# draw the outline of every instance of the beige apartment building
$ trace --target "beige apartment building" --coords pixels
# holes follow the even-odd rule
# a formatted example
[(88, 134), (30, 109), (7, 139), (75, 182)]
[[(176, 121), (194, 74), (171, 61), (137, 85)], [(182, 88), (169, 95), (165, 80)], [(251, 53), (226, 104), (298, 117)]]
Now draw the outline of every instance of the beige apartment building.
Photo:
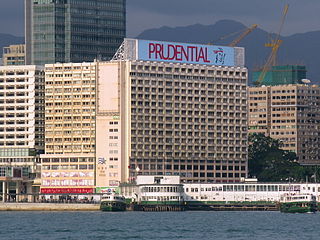
[(262, 133), (275, 139), (279, 139), (283, 144), (283, 149), (296, 152), (298, 157), (298, 161), (302, 164), (320, 164), (320, 148), (319, 150), (320, 140), (320, 88), (316, 85), (311, 85), (296, 84), (292, 85), (267, 86), (257, 87), (249, 87), (249, 133)]
[(95, 186), (95, 137), (96, 75), (96, 63), (72, 63), (58, 64), (49, 64), (45, 66), (45, 103), (46, 107), (45, 116), (45, 154), (41, 155), (42, 163), (42, 178), (41, 193), (93, 193)]
[(33, 66), (4, 66), (0, 68), (0, 190), (1, 194), (0, 199), (3, 201), (21, 201), (27, 199), (32, 198), (31, 194), (35, 194), (39, 192), (40, 182), (40, 154), (44, 152), (44, 71), (43, 67)]
[(17, 45), (12, 45), (3, 48), (3, 64), (4, 66), (19, 65), (25, 65), (25, 44), (21, 44)]
[[(107, 64), (94, 62), (92, 63), (80, 63), (48, 64), (45, 68), (46, 75), (45, 86), (46, 95), (45, 100), (46, 107), (45, 120), (45, 154), (41, 155), (42, 163), (42, 180), (41, 193), (47, 194), (54, 193), (85, 193), (104, 192), (119, 186), (120, 182), (126, 182), (127, 165), (123, 167), (120, 152), (121, 145), (120, 140), (121, 127), (118, 106), (120, 100), (118, 96), (118, 79), (112, 79), (105, 75)], [(100, 74), (100, 79), (96, 76)]]

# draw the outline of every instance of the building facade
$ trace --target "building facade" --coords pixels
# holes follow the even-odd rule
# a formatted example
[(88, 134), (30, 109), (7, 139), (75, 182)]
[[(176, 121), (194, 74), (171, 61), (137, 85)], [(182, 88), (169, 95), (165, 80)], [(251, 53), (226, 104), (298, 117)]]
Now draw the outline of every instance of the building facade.
[(21, 201), (32, 196), (26, 194), (38, 193), (40, 185), (38, 181), (40, 177), (39, 175), (40, 171), (39, 166), (40, 162), (39, 155), (44, 152), (44, 71), (42, 67), (34, 66), (6, 66), (0, 68), (0, 169), (0, 189), (2, 200), (6, 201), (15, 200)]
[[(141, 40), (127, 39), (119, 49), (113, 60), (108, 62), (47, 64), (45, 69), (46, 73), (45, 86), (46, 93), (45, 136), (45, 153), (42, 157), (42, 193), (84, 193), (101, 192), (118, 187), (120, 183), (135, 181), (136, 175), (166, 175), (181, 176), (183, 181), (196, 182), (238, 182), (247, 176), (247, 70), (243, 65), (243, 48), (222, 48), (204, 45), (186, 46), (188, 52), (197, 61), (197, 54), (206, 61), (222, 61), (220, 66), (212, 64), (190, 64), (171, 61), (167, 62), (140, 60), (141, 56), (133, 56), (146, 47), (150, 42)], [(209, 51), (217, 55), (209, 59)]]
[(95, 126), (96, 122), (95, 117), (96, 111), (95, 107), (96, 103), (96, 62), (92, 63), (84, 63), (48, 64), (45, 68), (45, 103), (46, 107), (45, 118), (45, 154), (41, 155), (42, 163), (42, 178), (41, 193), (93, 193), (95, 184)]
[[(119, 129), (121, 137), (121, 152), (119, 158), (129, 169), (128, 181), (134, 180), (137, 175), (179, 175), (183, 181), (196, 182), (231, 182), (240, 181), (240, 177), (246, 177), (247, 165), (247, 70), (244, 66), (243, 48), (230, 49), (218, 48), (214, 50), (204, 45), (180, 45), (176, 43), (171, 43), (133, 40), (127, 39), (123, 44), (115, 56), (114, 61), (104, 64), (108, 67), (103, 74), (98, 73), (98, 84), (105, 78), (108, 83), (113, 82), (109, 87), (110, 95), (109, 102), (113, 101), (114, 105), (106, 104), (104, 111), (110, 119), (119, 117), (120, 122)], [(225, 57), (229, 49), (231, 58), (234, 62), (228, 66), (227, 60), (215, 63), (214, 61), (222, 60), (221, 56)], [(204, 53), (203, 62), (194, 55)], [(113, 158), (109, 155), (100, 155), (97, 151), (97, 157)], [(169, 52), (176, 48), (176, 59)], [(190, 60), (183, 63), (180, 59), (186, 57)], [(109, 125), (106, 132), (110, 131), (115, 126)], [(198, 60), (198, 63), (190, 64), (193, 60)], [(210, 52), (217, 55), (209, 56)], [(114, 101), (119, 98), (119, 102)]]
[(19, 44), (21, 45), (12, 45), (3, 48), (3, 64), (4, 66), (19, 65), (25, 65), (25, 45), (23, 44)]
[(90, 62), (96, 59), (110, 59), (118, 48), (126, 34), (126, 4), (125, 0), (89, 0), (85, 1), (81, 0), (25, 0), (26, 30), (26, 41), (27, 63), (31, 63), (41, 65), (59, 62), (63, 63), (68, 62)]
[(319, 147), (320, 141), (320, 90), (319, 86), (311, 85), (294, 84), (292, 85), (266, 86), (249, 88), (249, 133), (262, 133), (270, 137), (280, 140), (283, 144), (283, 149), (296, 152), (300, 164), (320, 164), (320, 158), (319, 160), (320, 152)]

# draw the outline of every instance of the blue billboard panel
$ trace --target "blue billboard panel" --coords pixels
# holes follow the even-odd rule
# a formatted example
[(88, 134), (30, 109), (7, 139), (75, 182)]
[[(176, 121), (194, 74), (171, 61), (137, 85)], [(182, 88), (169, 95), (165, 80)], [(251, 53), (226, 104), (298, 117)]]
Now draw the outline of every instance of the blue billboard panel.
[(138, 60), (149, 61), (175, 62), (191, 64), (219, 65), (222, 66), (235, 66), (235, 52), (234, 48), (230, 47), (223, 46), (205, 45), (182, 43), (168, 42), (154, 41), (144, 40), (138, 40)]

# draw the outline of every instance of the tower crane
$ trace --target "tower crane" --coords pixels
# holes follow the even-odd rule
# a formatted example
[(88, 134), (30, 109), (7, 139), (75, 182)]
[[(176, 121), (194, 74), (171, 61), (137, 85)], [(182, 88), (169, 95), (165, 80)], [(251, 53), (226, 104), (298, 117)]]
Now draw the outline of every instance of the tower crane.
[(258, 25), (257, 24), (253, 24), (253, 25), (245, 30), (241, 35), (231, 42), (228, 46), (233, 47), (234, 47), (245, 37), (250, 33), (256, 28), (257, 28)]
[(267, 47), (271, 47), (272, 49), (267, 61), (263, 67), (258, 79), (255, 83), (255, 85), (260, 85), (264, 79), (268, 70), (270, 70), (271, 67), (276, 65), (276, 59), (279, 47), (280, 47), (283, 41), (280, 39), (280, 35), (282, 31), (286, 16), (288, 12), (289, 5), (287, 3), (284, 8), (280, 25), (279, 30), (275, 36), (275, 38), (270, 40), (272, 41), (271, 42), (264, 45)]
[[(256, 28), (259, 26), (257, 24), (253, 24), (253, 25), (249, 27), (236, 32), (231, 33), (218, 39), (217, 41), (225, 39), (230, 37), (231, 36), (241, 33), (241, 35), (235, 39), (229, 44), (226, 46), (234, 47), (245, 37), (250, 33)], [(214, 43), (210, 43), (207, 45), (211, 45)]]

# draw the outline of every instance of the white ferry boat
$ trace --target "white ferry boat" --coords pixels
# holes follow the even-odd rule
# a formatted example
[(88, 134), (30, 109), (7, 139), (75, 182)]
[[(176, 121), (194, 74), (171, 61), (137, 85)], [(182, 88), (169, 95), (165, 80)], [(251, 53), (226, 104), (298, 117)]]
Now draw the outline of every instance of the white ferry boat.
[(105, 211), (125, 211), (126, 209), (126, 204), (125, 199), (124, 197), (114, 193), (108, 193), (102, 195), (100, 206), (100, 210)]
[(280, 211), (286, 213), (306, 213), (310, 212), (312, 213), (317, 211), (317, 205), (316, 198), (314, 195), (310, 194), (286, 194), (282, 196), (281, 195), (280, 204)]

